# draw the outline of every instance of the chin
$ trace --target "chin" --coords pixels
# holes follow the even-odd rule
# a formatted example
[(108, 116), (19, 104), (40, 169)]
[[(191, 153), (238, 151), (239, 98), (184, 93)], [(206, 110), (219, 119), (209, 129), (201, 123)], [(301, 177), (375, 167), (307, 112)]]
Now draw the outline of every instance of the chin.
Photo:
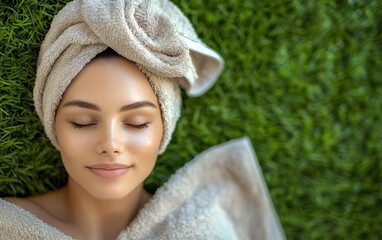
[(95, 189), (89, 189), (88, 192), (94, 198), (98, 200), (106, 201), (107, 200), (119, 200), (124, 198), (137, 191), (141, 188), (143, 189), (143, 185), (133, 186), (135, 187), (129, 186), (117, 186), (109, 185), (107, 186), (102, 186), (104, 187), (99, 186)]
[(98, 200), (106, 201), (107, 200), (119, 200), (124, 198), (128, 196), (133, 193), (139, 193), (143, 188), (143, 183), (137, 183), (133, 184), (132, 182), (125, 179), (120, 179), (116, 181), (96, 181), (92, 178), (86, 179), (76, 179), (80, 181), (76, 181), (74, 178), (70, 177), (68, 182), (68, 186), (71, 190), (72, 194), (76, 194), (79, 197), (88, 195), (88, 197)]

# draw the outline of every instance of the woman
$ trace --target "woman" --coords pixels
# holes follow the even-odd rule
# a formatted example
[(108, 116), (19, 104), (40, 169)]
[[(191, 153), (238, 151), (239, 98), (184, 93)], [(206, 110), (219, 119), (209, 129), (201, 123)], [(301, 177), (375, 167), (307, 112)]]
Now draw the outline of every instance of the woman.
[(4, 239), (153, 239), (282, 239), (283, 235), (272, 207), (250, 146), (247, 139), (233, 141), (208, 151), (182, 168), (161, 188), (152, 197), (143, 189), (143, 182), (152, 171), (158, 154), (164, 152), (180, 114), (180, 87), (184, 88), (190, 96), (201, 95), (214, 83), (221, 71), (223, 62), (220, 56), (201, 42), (187, 19), (176, 6), (165, 0), (157, 1), (72, 1), (55, 18), (41, 47), (34, 96), (36, 110), (52, 143), (60, 152), (63, 163), (68, 174), (68, 183), (57, 191), (27, 198), (9, 198), (0, 201), (0, 230)]

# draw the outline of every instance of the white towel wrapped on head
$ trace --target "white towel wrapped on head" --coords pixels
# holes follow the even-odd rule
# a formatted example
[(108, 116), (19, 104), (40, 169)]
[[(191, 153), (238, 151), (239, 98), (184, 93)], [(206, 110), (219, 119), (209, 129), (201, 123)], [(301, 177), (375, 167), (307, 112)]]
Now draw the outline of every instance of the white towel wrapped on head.
[[(223, 65), (223, 60), (215, 51), (207, 47), (198, 37), (189, 21), (179, 9), (168, 0), (115, 0), (111, 1), (95, 0), (76, 0), (67, 4), (55, 17), (41, 47), (38, 61), (36, 81), (34, 91), (34, 98), (36, 110), (53, 145), (58, 149), (54, 128), (55, 113), (63, 94), (71, 82), (84, 67), (89, 62), (99, 53), (110, 47), (122, 56), (136, 63), (147, 76), (154, 89), (159, 101), (164, 121), (164, 132), (160, 152), (164, 151), (170, 139), (180, 113), (180, 95), (177, 89), (178, 84), (185, 89), (190, 96), (197, 96), (202, 94), (212, 86), (221, 72)], [(165, 81), (170, 81), (169, 87), (159, 86)]]

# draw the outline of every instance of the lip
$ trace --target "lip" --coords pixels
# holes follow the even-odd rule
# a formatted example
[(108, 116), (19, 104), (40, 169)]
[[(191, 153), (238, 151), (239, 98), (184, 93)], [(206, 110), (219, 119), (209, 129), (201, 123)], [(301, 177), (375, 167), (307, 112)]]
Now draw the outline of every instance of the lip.
[(132, 166), (133, 165), (115, 164), (94, 164), (96, 165), (87, 166), (88, 169), (94, 174), (102, 178), (115, 178), (120, 177), (127, 173), (130, 169)]

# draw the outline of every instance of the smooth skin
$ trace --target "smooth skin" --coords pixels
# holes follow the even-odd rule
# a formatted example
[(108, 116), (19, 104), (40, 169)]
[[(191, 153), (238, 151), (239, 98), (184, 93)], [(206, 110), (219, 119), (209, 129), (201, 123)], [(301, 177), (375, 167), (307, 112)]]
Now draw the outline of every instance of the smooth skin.
[[(150, 197), (143, 187), (143, 182), (153, 170), (156, 161), (163, 132), (163, 124), (158, 101), (145, 75), (139, 70), (135, 64), (121, 57), (114, 57), (110, 59), (95, 59), (86, 66), (73, 81), (66, 91), (57, 110), (55, 125), (62, 160), (69, 177), (67, 185), (57, 191), (29, 198), (6, 198), (6, 200), (14, 203), (28, 210), (47, 223), (55, 227), (64, 233), (76, 239), (114, 239), (127, 227)], [(115, 169), (98, 169), (100, 165), (115, 168), (114, 164), (118, 164), (124, 168), (123, 173), (114, 174)]]

